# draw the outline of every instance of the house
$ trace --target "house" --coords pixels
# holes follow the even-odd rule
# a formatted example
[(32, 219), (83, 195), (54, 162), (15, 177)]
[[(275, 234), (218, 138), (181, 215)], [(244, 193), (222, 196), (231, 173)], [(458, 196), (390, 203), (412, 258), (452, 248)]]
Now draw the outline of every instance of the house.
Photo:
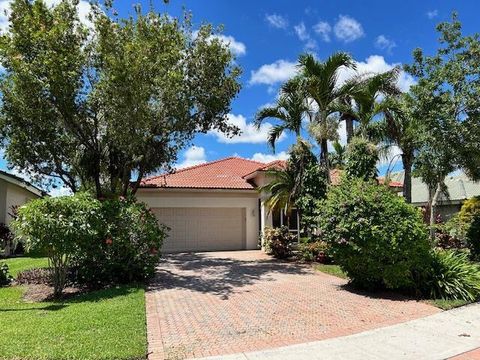
[[(257, 189), (268, 182), (267, 170), (285, 166), (285, 161), (274, 161), (267, 164), (237, 157), (230, 157), (182, 169), (172, 173), (151, 177), (143, 180), (136, 194), (138, 200), (145, 202), (152, 210), (160, 222), (166, 225), (171, 229), (163, 247), (163, 252), (210, 251), (252, 249), (258, 248), (260, 231), (266, 226), (279, 226), (286, 223), (283, 215), (279, 212), (269, 212), (265, 205), (265, 194), (260, 194)], [(290, 231), (299, 232), (298, 216), (294, 213), (290, 221)], [(331, 174), (332, 184), (338, 183), (340, 175), (339, 170), (332, 170)]]
[(0, 223), (6, 224), (8, 225), (13, 219), (13, 212), (15, 207), (23, 205), (30, 200), (44, 196), (44, 192), (21, 178), (9, 173), (0, 170)]
[[(459, 211), (465, 200), (475, 196), (480, 196), (480, 182), (475, 182), (469, 179), (464, 173), (449, 176), (444, 180), (448, 191), (448, 197), (443, 193), (440, 197), (437, 208), (437, 213), (441, 216), (444, 221), (449, 219), (453, 215)], [(427, 206), (429, 199), (429, 193), (427, 185), (418, 177), (412, 177), (412, 204), (416, 206)], [(390, 176), (391, 181), (403, 183), (404, 179), (404, 171), (391, 173)]]

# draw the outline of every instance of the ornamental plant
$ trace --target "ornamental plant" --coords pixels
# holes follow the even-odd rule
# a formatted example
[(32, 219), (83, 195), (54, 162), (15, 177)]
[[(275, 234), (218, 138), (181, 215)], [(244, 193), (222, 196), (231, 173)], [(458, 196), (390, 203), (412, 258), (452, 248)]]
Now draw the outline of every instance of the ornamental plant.
[(102, 204), (87, 194), (78, 194), (74, 196), (50, 197), (34, 200), (19, 208), (17, 219), (12, 222), (15, 235), (20, 239), (24, 241), (27, 251), (32, 251), (44, 254), (48, 257), (50, 266), (52, 270), (52, 279), (55, 297), (60, 297), (67, 281), (67, 273), (72, 260), (81, 250), (81, 244), (85, 242), (92, 242), (98, 239), (101, 223), (98, 215)]
[(334, 261), (346, 272), (352, 283), (359, 288), (370, 289), (386, 288), (391, 289), (409, 289), (415, 287), (416, 279), (427, 270), (430, 259), (430, 246), (428, 241), (427, 230), (423, 223), (420, 211), (389, 190), (386, 186), (376, 184), (374, 180), (368, 181), (347, 178), (342, 180), (341, 184), (330, 189), (326, 199), (321, 204), (321, 214), (318, 218), (319, 236), (330, 245)]
[(9, 273), (9, 268), (7, 264), (5, 263), (0, 263), (0, 287), (9, 285), (13, 279), (12, 280), (12, 276)]
[(111, 199), (102, 201), (99, 214), (102, 226), (98, 233), (98, 237), (94, 239), (87, 239), (81, 243), (79, 252), (75, 253), (72, 263), (74, 279), (78, 284), (93, 288), (103, 287), (105, 285), (143, 281), (153, 275), (161, 254), (160, 250), (167, 231), (166, 227), (158, 224), (156, 217), (143, 203), (139, 203), (132, 199), (119, 198), (121, 199)]
[(292, 254), (292, 244), (296, 239), (295, 235), (291, 234), (287, 226), (283, 226), (278, 228), (265, 227), (263, 234), (263, 243), (264, 249), (267, 254), (271, 255), (276, 258), (283, 259), (290, 257)]

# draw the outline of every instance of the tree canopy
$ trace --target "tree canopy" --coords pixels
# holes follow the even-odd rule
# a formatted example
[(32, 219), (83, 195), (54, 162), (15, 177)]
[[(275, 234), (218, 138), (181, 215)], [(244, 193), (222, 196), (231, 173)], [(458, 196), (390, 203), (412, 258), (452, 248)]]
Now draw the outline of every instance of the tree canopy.
[(230, 135), (237, 134), (239, 129), (226, 122), (231, 101), (241, 89), (238, 80), (240, 71), (228, 46), (219, 39), (211, 25), (202, 25), (197, 33), (193, 31), (189, 14), (180, 20), (156, 13), (152, 9), (144, 14), (138, 7), (136, 17), (121, 19), (109, 14), (107, 9), (94, 4), (88, 16), (92, 26), (87, 26), (80, 21), (74, 1), (63, 0), (56, 6), (50, 7), (42, 0), (29, 1), (13, 0), (8, 31), (0, 37), (0, 59), (5, 70), (0, 82), (1, 100), (0, 133), (8, 163), (20, 168), (37, 180), (58, 179), (75, 192), (81, 188), (94, 189), (98, 197), (108, 193), (125, 194), (130, 191), (130, 180), (136, 176), (135, 190), (143, 176), (161, 170), (168, 170), (176, 159), (177, 153), (191, 141), (195, 134), (215, 129)]

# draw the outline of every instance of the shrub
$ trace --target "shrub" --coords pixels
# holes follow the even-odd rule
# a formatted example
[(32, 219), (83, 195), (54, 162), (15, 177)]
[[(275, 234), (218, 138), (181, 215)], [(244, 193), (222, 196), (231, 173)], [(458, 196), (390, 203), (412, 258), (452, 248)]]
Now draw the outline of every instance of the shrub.
[(284, 259), (290, 257), (292, 254), (292, 249), (291, 245), (296, 239), (295, 235), (290, 234), (289, 229), (285, 226), (281, 226), (283, 227), (277, 228), (266, 227), (263, 234), (264, 244), (264, 249), (266, 253), (280, 259)]
[(376, 179), (377, 175), (377, 165), (379, 158), (377, 149), (375, 145), (362, 138), (354, 137), (347, 147), (346, 156), (346, 163), (345, 172), (349, 178), (357, 178), (367, 180)]
[(428, 263), (430, 246), (428, 240), (427, 229), (423, 223), (420, 210), (406, 203), (403, 199), (392, 192), (386, 186), (378, 185), (373, 181), (368, 182), (352, 179), (343, 179), (340, 185), (330, 189), (326, 200), (322, 202), (321, 215), (318, 219), (320, 235), (331, 247), (334, 260), (347, 274), (353, 284), (361, 288), (373, 289), (378, 288), (398, 289), (415, 287), (415, 280), (417, 276), (425, 271), (425, 263)]
[(9, 273), (9, 268), (7, 264), (5, 263), (0, 263), (0, 287), (9, 285), (13, 279)]
[(327, 264), (332, 262), (331, 249), (330, 245), (327, 242), (320, 240), (309, 241), (309, 239), (306, 241), (302, 241), (299, 246), (299, 251), (302, 259), (306, 261), (315, 261), (320, 263)]
[(102, 229), (98, 231), (100, 237), (82, 242), (72, 261), (76, 280), (79, 284), (91, 287), (99, 287), (109, 284), (128, 283), (136, 281), (143, 281), (153, 275), (160, 256), (160, 250), (166, 234), (166, 228), (159, 225), (156, 218), (143, 203), (137, 203), (132, 199), (127, 200), (106, 200), (102, 202), (100, 210)]
[(451, 250), (447, 251), (440, 250), (436, 250), (433, 254), (432, 268), (430, 272), (430, 276), (427, 282), (428, 290), (432, 298), (436, 298), (471, 301), (475, 301), (480, 298), (480, 266), (470, 262), (466, 253), (459, 253)]
[(74, 196), (52, 197), (33, 200), (18, 209), (18, 218), (12, 222), (15, 234), (25, 242), (27, 250), (43, 253), (48, 257), (52, 268), (52, 276), (55, 298), (60, 296), (67, 280), (67, 272), (73, 257), (81, 251), (80, 244), (86, 242), (92, 242), (98, 239), (99, 231), (101, 227), (98, 216), (101, 203), (86, 194), (78, 194)]
[(470, 250), (473, 259), (480, 260), (480, 197), (474, 197), (465, 201), (459, 213), (447, 222), (445, 225), (451, 235), (455, 236), (466, 243), (466, 245)]

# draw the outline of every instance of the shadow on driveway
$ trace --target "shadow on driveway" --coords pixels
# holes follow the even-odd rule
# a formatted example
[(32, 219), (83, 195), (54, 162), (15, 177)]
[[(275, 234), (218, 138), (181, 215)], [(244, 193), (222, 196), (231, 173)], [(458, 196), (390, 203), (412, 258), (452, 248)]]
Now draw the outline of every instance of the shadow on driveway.
[[(231, 252), (231, 257), (218, 256), (213, 253), (186, 253), (166, 255), (161, 261), (157, 270), (157, 274), (150, 288), (155, 290), (166, 289), (184, 289), (197, 292), (213, 294), (227, 300), (231, 294), (238, 291), (243, 287), (253, 284), (258, 281), (275, 281), (275, 274), (302, 274), (313, 273), (309, 266), (268, 258), (264, 255), (259, 255), (258, 259), (252, 259), (253, 252)], [(244, 253), (249, 256), (243, 257)]]

